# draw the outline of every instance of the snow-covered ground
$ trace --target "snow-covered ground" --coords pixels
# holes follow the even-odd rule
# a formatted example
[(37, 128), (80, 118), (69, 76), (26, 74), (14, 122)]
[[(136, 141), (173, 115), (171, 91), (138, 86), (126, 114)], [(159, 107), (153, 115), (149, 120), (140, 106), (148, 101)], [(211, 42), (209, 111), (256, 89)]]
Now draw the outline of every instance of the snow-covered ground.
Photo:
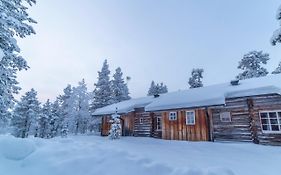
[(57, 138), (50, 140), (45, 140), (33, 138), (25, 139), (17, 139), (10, 136), (2, 136), (0, 138), (0, 174), (3, 175), (98, 175), (201, 175), (274, 175), (280, 173), (281, 151), (281, 147), (264, 146), (252, 144), (198, 142), (172, 141), (168, 141), (150, 138), (123, 137), (119, 140), (112, 141), (107, 138), (96, 136), (75, 136), (67, 138)]

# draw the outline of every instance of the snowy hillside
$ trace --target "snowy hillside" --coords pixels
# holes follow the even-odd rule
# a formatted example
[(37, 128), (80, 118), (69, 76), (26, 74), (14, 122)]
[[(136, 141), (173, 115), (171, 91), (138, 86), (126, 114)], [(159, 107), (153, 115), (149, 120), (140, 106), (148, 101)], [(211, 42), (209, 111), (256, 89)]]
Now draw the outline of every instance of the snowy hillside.
[(51, 175), (59, 175), (63, 174), (72, 175), (172, 175), (262, 175), (280, 174), (278, 168), (281, 161), (281, 151), (280, 147), (273, 147), (250, 144), (198, 142), (194, 142), (168, 141), (149, 138), (139, 138), (127, 137), (116, 141), (109, 140), (105, 138), (94, 136), (81, 136), (66, 138), (57, 138), (49, 140), (44, 140), (35, 138), (21, 139), (16, 139), (10, 136), (0, 136), (0, 174), (11, 175)]

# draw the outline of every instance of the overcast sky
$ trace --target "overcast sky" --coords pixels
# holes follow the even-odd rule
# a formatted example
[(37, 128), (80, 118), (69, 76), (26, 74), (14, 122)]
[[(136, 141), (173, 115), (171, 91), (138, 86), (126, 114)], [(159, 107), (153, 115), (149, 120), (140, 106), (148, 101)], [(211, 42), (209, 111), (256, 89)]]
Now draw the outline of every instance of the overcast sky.
[(269, 40), (274, 30), (279, 26), (275, 18), (277, 8), (281, 4), (280, 0), (185, 0), (79, 0), (38, 0), (37, 4), (29, 10), (31, 16), (39, 22), (34, 27), (38, 34), (19, 41), (23, 56), (27, 59), (30, 69), (20, 73), (18, 79), (22, 88), (22, 94), (34, 87), (38, 92), (39, 99), (43, 101), (49, 98), (53, 100), (69, 84), (75, 85), (84, 77), (90, 91), (92, 91), (97, 80), (97, 73), (101, 68), (104, 59), (108, 59), (112, 74), (119, 65), (126, 76), (130, 76), (129, 88), (132, 97), (145, 96), (152, 80), (166, 83), (170, 92), (188, 88), (188, 80), (192, 68), (205, 68), (203, 84), (208, 85), (225, 82), (234, 78), (238, 72), (237, 68), (238, 62), (246, 52), (253, 50), (263, 50), (270, 54), (271, 59), (266, 67), (271, 71), (276, 67), (281, 58), (281, 45), (271, 46)]

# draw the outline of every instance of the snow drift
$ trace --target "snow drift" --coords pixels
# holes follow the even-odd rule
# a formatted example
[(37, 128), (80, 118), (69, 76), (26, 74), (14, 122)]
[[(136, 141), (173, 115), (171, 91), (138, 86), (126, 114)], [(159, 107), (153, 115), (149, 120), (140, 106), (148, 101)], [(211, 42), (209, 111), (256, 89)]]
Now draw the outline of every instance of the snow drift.
[(265, 146), (243, 143), (223, 143), (201, 142), (171, 141), (149, 138), (123, 137), (119, 140), (111, 140), (107, 138), (95, 136), (75, 136), (68, 138), (58, 138), (46, 140), (33, 138), (23, 139), (17, 139), (10, 136), (0, 136), (0, 174), (7, 175), (51, 175), (60, 175), (64, 174), (71, 175), (139, 175), (248, 175), (252, 174), (259, 175), (264, 175), (279, 174), (279, 165), (281, 161), (281, 151), (280, 147)]

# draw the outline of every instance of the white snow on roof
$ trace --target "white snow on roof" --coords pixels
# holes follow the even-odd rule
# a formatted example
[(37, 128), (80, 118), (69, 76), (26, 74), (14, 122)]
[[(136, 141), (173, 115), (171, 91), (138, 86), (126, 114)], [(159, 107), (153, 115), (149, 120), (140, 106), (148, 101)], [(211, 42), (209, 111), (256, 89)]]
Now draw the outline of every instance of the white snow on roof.
[(120, 113), (126, 113), (134, 111), (135, 108), (140, 108), (144, 107), (156, 99), (152, 96), (147, 96), (149, 97), (145, 97), (132, 99), (117, 103), (97, 109), (93, 114), (93, 115), (97, 116), (99, 115), (114, 114), (117, 107), (117, 111), (120, 115)]
[(269, 94), (281, 94), (281, 74), (277, 75), (269, 75), (265, 77), (255, 78), (244, 80), (239, 81), (239, 85), (234, 86), (230, 84), (230, 82), (222, 84), (213, 85), (200, 88), (191, 89), (168, 93), (166, 94), (162, 94), (157, 99), (152, 96), (140, 98), (133, 99), (110, 105), (96, 110), (92, 115), (102, 115), (111, 114), (115, 113), (117, 107), (118, 113), (127, 113), (132, 111), (136, 108), (146, 107), (145, 108), (146, 111), (158, 111), (171, 109), (175, 109), (188, 108), (221, 105), (225, 105), (225, 98), (232, 98), (239, 97), (260, 95)]
[(215, 85), (192, 89), (175, 92), (166, 94), (161, 96), (156, 100), (150, 104), (145, 107), (145, 111), (158, 111), (170, 109), (174, 109), (187, 108), (208, 106), (221, 105), (225, 104), (225, 98), (231, 98), (247, 96), (251, 96), (267, 94), (281, 94), (281, 74), (277, 75), (271, 75), (264, 77), (258, 78), (254, 78), (240, 81), (238, 85), (234, 86), (229, 83)]

